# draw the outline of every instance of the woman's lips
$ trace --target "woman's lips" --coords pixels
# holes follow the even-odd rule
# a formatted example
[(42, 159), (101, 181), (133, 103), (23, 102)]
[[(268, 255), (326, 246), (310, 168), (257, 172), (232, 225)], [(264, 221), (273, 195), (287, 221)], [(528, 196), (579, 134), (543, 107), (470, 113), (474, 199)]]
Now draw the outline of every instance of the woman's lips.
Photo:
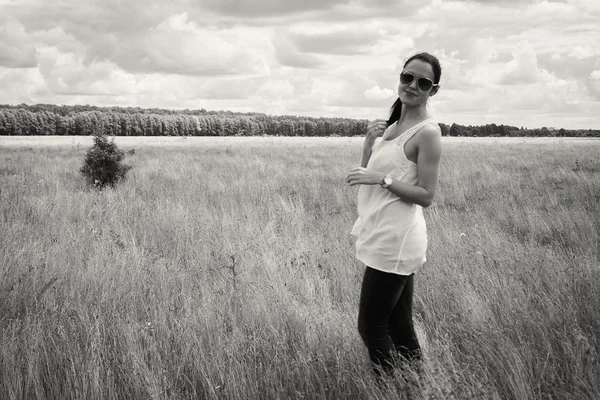
[(416, 98), (417, 94), (407, 91), (404, 92), (412, 96), (415, 96)]

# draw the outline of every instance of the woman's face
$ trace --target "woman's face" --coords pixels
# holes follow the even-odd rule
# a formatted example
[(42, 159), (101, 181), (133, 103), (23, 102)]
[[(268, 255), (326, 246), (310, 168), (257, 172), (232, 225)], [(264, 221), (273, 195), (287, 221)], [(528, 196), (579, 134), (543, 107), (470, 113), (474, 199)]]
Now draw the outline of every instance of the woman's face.
[(433, 86), (427, 90), (423, 90), (418, 83), (418, 78), (426, 78), (433, 82), (434, 82), (434, 73), (430, 63), (416, 59), (409, 62), (404, 68), (403, 72), (411, 74), (416, 78), (407, 84), (399, 83), (398, 90), (398, 94), (403, 104), (415, 106), (425, 104), (430, 96), (433, 96), (437, 91), (437, 87)]

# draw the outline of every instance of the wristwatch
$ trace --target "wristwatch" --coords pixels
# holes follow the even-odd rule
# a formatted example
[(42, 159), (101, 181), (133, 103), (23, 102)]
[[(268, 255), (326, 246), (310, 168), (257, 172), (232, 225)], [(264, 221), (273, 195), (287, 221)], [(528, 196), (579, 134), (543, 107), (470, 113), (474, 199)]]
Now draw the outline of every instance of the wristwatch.
[(382, 188), (387, 188), (391, 185), (393, 181), (391, 175), (386, 175), (383, 180), (383, 183), (381, 184)]

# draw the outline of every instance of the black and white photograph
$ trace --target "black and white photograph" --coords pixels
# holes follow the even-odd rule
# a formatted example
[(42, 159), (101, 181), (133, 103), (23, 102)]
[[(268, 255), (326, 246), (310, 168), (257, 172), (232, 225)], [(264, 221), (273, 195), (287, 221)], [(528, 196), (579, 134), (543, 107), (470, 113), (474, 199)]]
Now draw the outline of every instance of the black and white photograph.
[(190, 400), (464, 400), (600, 400), (600, 1), (583, 0), (0, 0), (0, 400)]

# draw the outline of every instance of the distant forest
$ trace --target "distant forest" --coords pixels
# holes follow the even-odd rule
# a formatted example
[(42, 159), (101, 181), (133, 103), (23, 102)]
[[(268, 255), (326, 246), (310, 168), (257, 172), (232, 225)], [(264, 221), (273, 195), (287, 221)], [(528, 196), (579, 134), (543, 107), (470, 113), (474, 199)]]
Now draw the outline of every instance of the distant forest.
[[(0, 105), (0, 135), (41, 135), (86, 136), (102, 133), (112, 136), (309, 136), (362, 136), (366, 134), (367, 120), (358, 119), (292, 116), (277, 116), (258, 113), (235, 113), (230, 111), (184, 110), (177, 110), (110, 107), (99, 107), (86, 105), (64, 106), (43, 104), (33, 105)], [(569, 130), (544, 127), (537, 129), (492, 124), (477, 126), (439, 123), (443, 136), (469, 136), (473, 137), (498, 136), (523, 137), (600, 137), (600, 130)]]

